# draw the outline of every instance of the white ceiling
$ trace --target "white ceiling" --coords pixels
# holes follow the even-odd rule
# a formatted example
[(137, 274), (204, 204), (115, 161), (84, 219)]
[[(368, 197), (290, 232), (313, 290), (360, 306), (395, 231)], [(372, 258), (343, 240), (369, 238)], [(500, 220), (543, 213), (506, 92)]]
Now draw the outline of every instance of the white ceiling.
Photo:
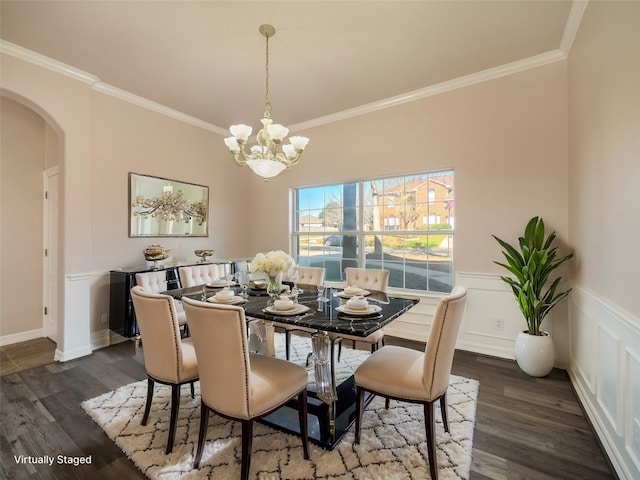
[(225, 129), (232, 123), (248, 123), (256, 129), (263, 112), (265, 87), (265, 41), (258, 31), (259, 24), (271, 23), (278, 31), (270, 41), (270, 87), (273, 121), (289, 126), (369, 104), (513, 62), (560, 49), (572, 4), (570, 0), (372, 1), (21, 1), (1, 0), (0, 38), (97, 76), (100, 81)]

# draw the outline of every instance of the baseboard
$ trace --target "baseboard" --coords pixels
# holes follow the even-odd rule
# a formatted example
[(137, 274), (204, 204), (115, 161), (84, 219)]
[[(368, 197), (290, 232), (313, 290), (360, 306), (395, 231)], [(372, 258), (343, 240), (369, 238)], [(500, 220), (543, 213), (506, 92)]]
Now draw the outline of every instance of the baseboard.
[(107, 329), (97, 331), (91, 333), (91, 346), (92, 350), (96, 350), (105, 347), (109, 346), (112, 342), (111, 343), (111, 338), (110, 331)]
[(72, 351), (62, 351), (58, 349), (55, 350), (54, 359), (56, 361), (64, 362), (92, 354), (93, 349), (89, 346), (84, 346), (86, 347), (79, 348)]
[(501, 348), (498, 346), (465, 341), (458, 341), (456, 344), (456, 349), (490, 356), (510, 360), (515, 360), (514, 352), (514, 348)]
[(21, 342), (35, 339), (44, 337), (44, 329), (40, 328), (36, 329), (3, 336), (0, 337), (0, 346), (3, 346)]

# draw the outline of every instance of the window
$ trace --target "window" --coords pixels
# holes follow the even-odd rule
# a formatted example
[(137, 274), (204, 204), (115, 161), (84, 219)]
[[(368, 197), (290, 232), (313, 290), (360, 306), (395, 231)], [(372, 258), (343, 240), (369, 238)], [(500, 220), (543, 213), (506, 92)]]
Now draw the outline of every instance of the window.
[(293, 217), (292, 240), (295, 258), (300, 265), (325, 267), (327, 281), (342, 281), (344, 268), (351, 266), (390, 270), (389, 287), (421, 291), (450, 292), (453, 286), (454, 186), (454, 171), (439, 171), (420, 174), (297, 189), (292, 192)]

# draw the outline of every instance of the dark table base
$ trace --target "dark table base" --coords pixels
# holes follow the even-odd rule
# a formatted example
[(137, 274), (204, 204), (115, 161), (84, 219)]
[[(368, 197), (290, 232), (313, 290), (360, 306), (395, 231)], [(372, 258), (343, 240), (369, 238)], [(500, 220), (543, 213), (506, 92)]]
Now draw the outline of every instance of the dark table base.
[[(356, 396), (354, 379), (352, 375), (337, 387), (338, 400), (334, 402), (335, 416), (335, 434), (331, 436), (330, 427), (330, 417), (329, 406), (316, 397), (315, 392), (310, 390), (308, 394), (308, 424), (309, 440), (315, 444), (328, 450), (333, 450), (355, 422)], [(296, 401), (295, 400), (260, 420), (263, 423), (281, 431), (300, 436)]]

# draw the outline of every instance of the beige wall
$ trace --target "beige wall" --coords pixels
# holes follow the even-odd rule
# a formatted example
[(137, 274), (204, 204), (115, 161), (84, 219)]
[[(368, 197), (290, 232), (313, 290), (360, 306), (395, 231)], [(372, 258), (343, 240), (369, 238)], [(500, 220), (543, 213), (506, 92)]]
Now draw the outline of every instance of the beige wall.
[(43, 265), (42, 261), (43, 229), (43, 172), (45, 165), (45, 120), (30, 109), (6, 97), (0, 97), (1, 152), (0, 157), (0, 215), (2, 219), (0, 246), (0, 286), (2, 291), (0, 306), (0, 337), (42, 328), (43, 309), (42, 290)]
[(303, 133), (311, 139), (300, 165), (267, 182), (254, 179), (252, 251), (270, 248), (288, 248), (287, 188), (346, 181), (365, 177), (401, 174), (451, 167), (455, 169), (456, 201), (455, 267), (460, 272), (502, 273), (491, 261), (499, 258), (500, 250), (490, 234), (516, 240), (530, 217), (540, 215), (558, 234), (560, 240), (566, 243), (568, 230), (567, 99), (566, 66), (563, 61), (399, 106), (308, 130)]
[(570, 238), (579, 253), (572, 274), (574, 283), (604, 298), (633, 315), (636, 319), (640, 318), (640, 248), (640, 53), (640, 2), (590, 2), (586, 11), (569, 57), (570, 173)]
[[(249, 173), (244, 169), (237, 168), (230, 160), (230, 154), (219, 136), (208, 131), (137, 106), (105, 94), (95, 92), (93, 103), (93, 158), (92, 181), (93, 206), (92, 227), (94, 270), (108, 270), (121, 267), (145, 266), (142, 250), (151, 243), (160, 243), (172, 250), (173, 258), (167, 261), (198, 261), (192, 250), (213, 247), (216, 251), (215, 259), (248, 256), (248, 240), (244, 230), (246, 222), (236, 220), (246, 218), (248, 201), (247, 188)], [(208, 238), (128, 238), (128, 175), (130, 171), (209, 186), (210, 197), (210, 222)]]

